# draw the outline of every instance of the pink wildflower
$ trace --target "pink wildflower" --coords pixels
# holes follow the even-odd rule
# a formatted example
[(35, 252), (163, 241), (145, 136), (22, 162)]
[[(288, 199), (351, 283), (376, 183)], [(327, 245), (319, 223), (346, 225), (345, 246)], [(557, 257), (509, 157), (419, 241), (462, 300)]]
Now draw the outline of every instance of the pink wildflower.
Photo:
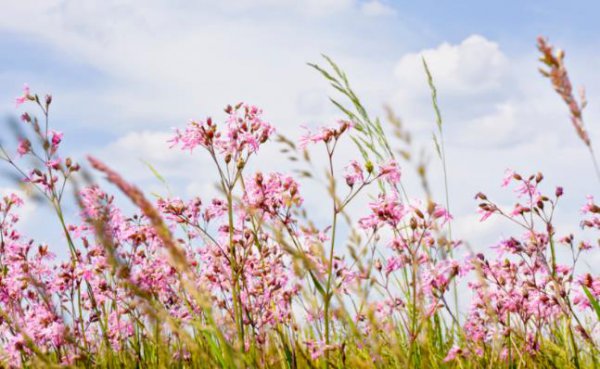
[(392, 159), (379, 167), (379, 175), (391, 184), (395, 184), (399, 183), (401, 176), (400, 170), (395, 160)]
[(510, 169), (506, 169), (505, 171), (505, 175), (502, 182), (502, 187), (507, 187), (514, 178), (515, 173), (514, 171)]
[(463, 350), (459, 346), (455, 345), (449, 351), (447, 355), (444, 359), (443, 361), (446, 362), (450, 362), (456, 360), (456, 359), (464, 356)]
[(31, 144), (29, 140), (27, 139), (20, 139), (19, 142), (17, 149), (17, 151), (20, 156), (24, 156), (25, 155), (31, 151)]
[(28, 85), (26, 83), (23, 88), (23, 94), (19, 97), (16, 98), (16, 107), (18, 107), (27, 101), (32, 99), (33, 98), (30, 94), (30, 89)]
[(348, 186), (353, 187), (357, 182), (361, 185), (364, 181), (364, 177), (363, 170), (360, 164), (356, 160), (353, 160), (346, 166), (345, 170), (344, 177)]
[(305, 127), (306, 133), (300, 137), (299, 142), (299, 148), (304, 149), (310, 144), (320, 142), (329, 143), (329, 142), (338, 140), (341, 135), (348, 130), (354, 126), (353, 122), (344, 120), (337, 121), (337, 126), (327, 127), (323, 127), (319, 128), (317, 132), (312, 132)]

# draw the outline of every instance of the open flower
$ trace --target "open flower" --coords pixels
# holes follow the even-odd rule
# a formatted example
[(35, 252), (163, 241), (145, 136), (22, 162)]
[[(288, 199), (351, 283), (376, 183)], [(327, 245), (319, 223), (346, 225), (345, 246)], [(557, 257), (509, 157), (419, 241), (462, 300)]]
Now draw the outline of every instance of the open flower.
[(32, 100), (33, 98), (30, 93), (30, 89), (28, 85), (26, 84), (25, 83), (23, 90), (23, 94), (20, 96), (16, 98), (16, 107), (18, 107), (24, 103), (29, 100)]

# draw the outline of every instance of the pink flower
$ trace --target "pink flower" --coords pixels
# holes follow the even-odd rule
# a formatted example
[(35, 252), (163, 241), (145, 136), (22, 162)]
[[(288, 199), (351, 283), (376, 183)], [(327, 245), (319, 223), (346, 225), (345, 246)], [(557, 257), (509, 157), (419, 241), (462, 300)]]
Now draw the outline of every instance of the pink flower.
[(348, 186), (353, 187), (357, 182), (361, 185), (364, 181), (364, 177), (363, 170), (360, 164), (356, 160), (352, 160), (346, 167), (345, 170), (344, 177)]
[(325, 127), (319, 128), (317, 132), (311, 132), (307, 127), (302, 127), (306, 130), (305, 134), (300, 137), (299, 142), (299, 147), (304, 150), (309, 144), (314, 143), (321, 142), (328, 143), (333, 140), (338, 140), (340, 136), (354, 126), (353, 122), (349, 121), (341, 120), (337, 122), (337, 126)]
[(388, 275), (393, 272), (405, 266), (405, 260), (402, 258), (395, 256), (392, 257), (388, 258), (385, 269), (386, 275)]
[(587, 201), (587, 202), (581, 209), (582, 213), (586, 214), (587, 213), (593, 213), (594, 211), (597, 207), (595, 204), (593, 195), (588, 195), (587, 197), (586, 195)]
[(453, 219), (452, 215), (448, 212), (446, 208), (438, 204), (436, 204), (434, 208), (434, 210), (432, 214), (433, 218), (442, 220), (442, 225)]
[(376, 201), (369, 204), (372, 214), (368, 216), (364, 217), (359, 220), (359, 226), (364, 229), (374, 229), (386, 224), (396, 228), (404, 216), (407, 212), (406, 207), (400, 202), (396, 193), (389, 195), (380, 194)]
[(510, 169), (506, 169), (505, 172), (505, 174), (503, 178), (502, 185), (500, 186), (504, 187), (507, 187), (514, 178), (515, 173), (514, 171)]
[(396, 184), (401, 180), (401, 175), (400, 170), (395, 160), (391, 159), (386, 163), (380, 166), (379, 169), (380, 176), (391, 184)]
[(479, 207), (477, 211), (480, 215), (481, 214), (480, 222), (482, 222), (486, 220), (493, 214), (494, 214), (494, 211), (488, 208), (483, 208)]
[(27, 139), (20, 139), (19, 142), (17, 149), (18, 154), (21, 156), (23, 156), (31, 151), (31, 144), (29, 140)]
[(444, 362), (448, 362), (453, 361), (460, 357), (464, 356), (463, 351), (459, 346), (455, 345), (449, 350), (449, 351), (447, 355), (443, 360)]
[(50, 133), (51, 135), (51, 142), (52, 146), (56, 148), (61, 142), (63, 137), (63, 133), (52, 130)]
[(225, 110), (228, 115), (225, 126), (218, 127), (210, 117), (203, 121), (191, 121), (184, 131), (176, 130), (175, 136), (168, 141), (174, 146), (179, 146), (183, 150), (192, 150), (200, 145), (213, 153), (217, 152), (223, 155), (227, 164), (234, 158), (240, 158), (245, 153), (251, 154), (257, 152), (261, 144), (265, 143), (275, 131), (273, 127), (262, 119), (262, 110), (252, 105), (240, 103), (234, 107), (228, 106)]
[(301, 205), (302, 201), (299, 191), (299, 185), (292, 177), (286, 176), (279, 173), (269, 173), (266, 177), (261, 173), (256, 173), (253, 178), (247, 179), (246, 190), (244, 196), (244, 200), (249, 207), (258, 209), (272, 216), (282, 215), (284, 218), (288, 210), (293, 206), (297, 207)]
[(209, 118), (205, 121), (190, 121), (184, 132), (177, 129), (175, 137), (174, 137), (168, 141), (172, 144), (171, 147), (178, 145), (180, 146), (182, 150), (189, 150), (191, 151), (198, 146), (201, 146), (207, 148), (212, 148), (214, 141), (221, 135), (217, 131), (217, 127), (213, 123), (211, 118)]
[(31, 99), (32, 97), (30, 94), (30, 89), (28, 85), (26, 84), (24, 84), (23, 93), (21, 96), (16, 98), (16, 107), (18, 107), (22, 104)]

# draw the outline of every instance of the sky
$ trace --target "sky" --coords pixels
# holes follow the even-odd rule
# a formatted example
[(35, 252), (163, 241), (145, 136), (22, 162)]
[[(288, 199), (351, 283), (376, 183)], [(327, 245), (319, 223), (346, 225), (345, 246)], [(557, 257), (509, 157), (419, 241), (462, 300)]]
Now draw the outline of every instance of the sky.
[[(335, 94), (307, 62), (322, 63), (321, 54), (329, 55), (347, 72), (354, 88), (373, 115), (383, 116), (384, 103), (393, 108), (414, 135), (415, 145), (429, 151), (432, 187), (438, 199), (443, 200), (443, 180), (430, 135), (436, 126), (421, 57), (427, 60), (437, 86), (444, 127), (454, 233), (480, 251), (515, 230), (496, 220), (480, 224), (473, 196), (481, 190), (508, 207), (514, 203), (514, 193), (499, 186), (507, 167), (526, 173), (544, 172), (547, 183), (545, 189), (552, 194), (555, 185), (565, 186), (565, 197), (557, 217), (562, 233), (578, 231), (581, 207), (587, 194), (598, 194), (598, 185), (589, 156), (570, 124), (566, 108), (537, 70), (536, 36), (543, 35), (568, 52), (566, 61), (574, 86), (585, 86), (590, 104), (583, 115), (593, 143), (600, 140), (599, 99), (600, 28), (595, 18), (600, 8), (596, 1), (496, 1), (274, 0), (172, 1), (92, 0), (0, 1), (0, 118), (4, 121), (23, 112), (13, 104), (25, 82), (39, 94), (50, 93), (54, 96), (51, 120), (52, 127), (65, 133), (64, 149), (82, 163), (89, 153), (109, 162), (126, 177), (149, 191), (165, 191), (142, 161), (150, 162), (182, 197), (214, 195), (213, 175), (206, 157), (173, 152), (166, 142), (175, 127), (182, 127), (191, 119), (202, 119), (209, 115), (223, 118), (222, 107), (242, 100), (263, 107), (266, 118), (283, 134), (296, 139), (302, 132), (301, 126), (315, 127), (333, 122), (341, 116), (327, 99)], [(60, 243), (60, 234), (52, 234), (45, 207), (31, 204), (26, 210), (24, 228), (48, 242)], [(273, 143), (262, 153), (266, 159), (255, 164), (259, 170), (287, 171), (293, 168)], [(307, 208), (324, 221), (321, 192), (314, 184), (303, 185)], [(413, 173), (406, 167), (404, 178), (415, 197), (420, 195)], [(340, 155), (340, 163), (358, 155), (348, 144)], [(3, 179), (1, 191), (8, 192), (14, 185)], [(4, 127), (0, 139), (10, 142)], [(588, 263), (600, 261), (597, 251)]]

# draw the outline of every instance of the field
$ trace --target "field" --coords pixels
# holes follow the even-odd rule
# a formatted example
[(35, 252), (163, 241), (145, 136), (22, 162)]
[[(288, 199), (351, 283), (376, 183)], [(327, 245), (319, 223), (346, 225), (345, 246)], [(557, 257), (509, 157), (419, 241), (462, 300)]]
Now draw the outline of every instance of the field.
[[(220, 197), (182, 199), (175, 195), (154, 197), (129, 182), (128, 177), (92, 156), (79, 163), (62, 151), (63, 135), (49, 122), (53, 96), (39, 95), (27, 87), (17, 101), (24, 134), (13, 148), (1, 145), (3, 165), (19, 177), (23, 189), (44, 201), (57, 215), (46, 223), (61, 230), (64, 244), (40, 244), (19, 231), (19, 208), (30, 199), (8, 194), (0, 202), (0, 367), (53, 368), (594, 368), (600, 367), (600, 276), (577, 265), (598, 247), (598, 240), (564, 233), (553, 224), (564, 191), (540, 173), (518, 173), (507, 169), (502, 185), (515, 194), (515, 206), (506, 209), (481, 192), (475, 195), (482, 223), (492, 216), (513, 224), (521, 231), (503, 238), (492, 253), (473, 253), (452, 232), (453, 219), (448, 198), (444, 125), (438, 104), (434, 73), (423, 58), (423, 73), (430, 86), (435, 127), (433, 157), (441, 162), (446, 198), (432, 199), (426, 165), (395, 145), (407, 141), (408, 131), (390, 110), (387, 122), (371, 116), (351, 86), (347, 75), (334, 61), (326, 57), (321, 65), (309, 65), (338, 92), (331, 102), (339, 108), (339, 121), (292, 139), (275, 130), (259, 107), (244, 103), (231, 104), (214, 117), (191, 122), (172, 133), (171, 148), (209, 157)], [(538, 41), (541, 71), (566, 105), (573, 127), (597, 170), (593, 144), (584, 125), (585, 95), (574, 96), (562, 54), (540, 37)], [(260, 159), (263, 145), (276, 145), (299, 169), (288, 173), (251, 171), (251, 162)], [(591, 196), (583, 202), (582, 219), (572, 220), (588, 232), (600, 230), (600, 208)], [(329, 195), (318, 200), (322, 209), (304, 207), (303, 182), (316, 180)], [(419, 178), (426, 195), (416, 199), (406, 192), (402, 181), (410, 175)], [(338, 143), (354, 145), (357, 155), (348, 163), (337, 158)], [(67, 223), (64, 202), (76, 203), (78, 223)], [(360, 212), (347, 210), (358, 198), (367, 198), (369, 206)], [(328, 213), (326, 223), (314, 221), (311, 210)], [(136, 207), (134, 212), (124, 211), (117, 200), (127, 199)], [(101, 186), (91, 180), (94, 174), (105, 177), (112, 186)], [(600, 180), (600, 174), (581, 169), (588, 181)], [(166, 184), (168, 180), (150, 166), (158, 180)], [(68, 250), (67, 258), (55, 257), (57, 250)], [(319, 158), (308, 153), (318, 147)]]

